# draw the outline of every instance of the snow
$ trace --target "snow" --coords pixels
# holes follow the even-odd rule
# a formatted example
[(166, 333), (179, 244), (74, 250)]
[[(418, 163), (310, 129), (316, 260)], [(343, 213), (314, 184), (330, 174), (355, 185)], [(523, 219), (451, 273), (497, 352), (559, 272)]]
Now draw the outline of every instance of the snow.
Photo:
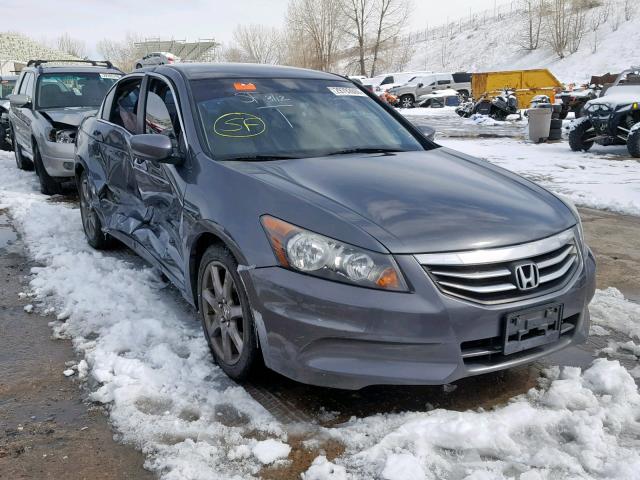
[(595, 146), (588, 152), (572, 152), (566, 142), (557, 143), (535, 144), (508, 138), (464, 140), (439, 137), (438, 144), (478, 157), (517, 173), (555, 192), (571, 198), (577, 205), (640, 216), (640, 162), (629, 159), (626, 147), (605, 147)]
[(636, 303), (626, 300), (621, 292), (612, 286), (604, 290), (597, 290), (593, 300), (590, 306), (590, 311), (593, 323), (602, 327), (606, 327), (620, 332), (632, 338), (640, 339), (640, 305)]
[[(549, 68), (559, 80), (567, 83), (572, 82), (587, 83), (593, 75), (601, 75), (608, 72), (618, 73), (632, 65), (640, 64), (640, 17), (639, 10), (630, 21), (625, 21), (622, 12), (624, 0), (617, 0), (607, 23), (599, 27), (596, 35), (588, 28), (578, 51), (560, 60), (545, 43), (546, 34), (542, 34), (542, 43), (539, 49), (531, 52), (524, 51), (520, 44), (524, 26), (521, 19), (508, 14), (502, 18), (488, 19), (484, 24), (481, 19), (474, 27), (458, 28), (457, 19), (465, 22), (469, 19), (459, 12), (452, 13), (453, 24), (448, 32), (444, 29), (436, 32), (431, 28), (429, 40), (418, 45), (407, 69), (421, 69), (452, 72), (456, 71), (479, 72), (542, 68)], [(617, 18), (619, 22), (619, 28), (613, 32)], [(594, 42), (597, 34), (597, 47), (594, 53)]]
[(43, 266), (33, 268), (30, 286), (36, 304), (55, 308), (59, 320), (52, 322), (54, 336), (72, 338), (74, 347), (83, 360), (77, 367), (79, 376), (85, 376), (91, 389), (90, 400), (104, 404), (121, 441), (132, 444), (143, 451), (147, 459), (144, 467), (156, 472), (164, 479), (211, 479), (211, 472), (216, 472), (216, 479), (236, 479), (252, 477), (262, 465), (252, 454), (231, 459), (237, 451), (255, 444), (255, 435), (283, 442), (287, 437), (281, 425), (241, 387), (230, 381), (212, 361), (207, 345), (193, 311), (170, 289), (158, 279), (159, 274), (150, 268), (131, 262), (131, 255), (116, 251), (105, 254), (92, 250), (85, 241), (78, 209), (62, 202), (50, 202), (38, 192), (34, 173), (17, 171), (11, 154), (0, 152), (0, 208), (8, 208), (31, 256)]
[(325, 456), (320, 456), (315, 459), (310, 467), (306, 472), (302, 474), (302, 480), (348, 480), (350, 477), (346, 474), (346, 469), (342, 466), (329, 462)]
[(348, 453), (340, 461), (355, 478), (372, 478), (399, 479), (527, 478), (531, 479), (574, 478), (590, 479), (601, 478), (634, 479), (640, 469), (640, 447), (637, 437), (639, 431), (640, 399), (637, 386), (628, 371), (616, 361), (597, 359), (590, 368), (583, 372), (577, 367), (553, 368), (548, 370), (541, 386), (511, 400), (506, 406), (487, 411), (454, 412), (440, 409), (425, 413), (406, 413), (394, 415), (379, 415), (361, 419), (353, 419), (345, 425), (330, 432), (347, 445)]
[(270, 464), (279, 459), (286, 458), (289, 454), (292, 448), (287, 444), (274, 439), (268, 439), (259, 442), (253, 447), (252, 452), (255, 457), (263, 464)]

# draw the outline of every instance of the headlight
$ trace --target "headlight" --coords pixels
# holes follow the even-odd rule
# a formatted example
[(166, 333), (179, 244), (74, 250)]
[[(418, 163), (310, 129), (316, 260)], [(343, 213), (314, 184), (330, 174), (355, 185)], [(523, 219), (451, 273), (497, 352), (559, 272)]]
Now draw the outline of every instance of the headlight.
[(555, 195), (571, 210), (575, 217), (577, 222), (578, 231), (579, 237), (579, 242), (581, 243), (581, 247), (584, 251), (586, 244), (584, 237), (583, 227), (580, 215), (578, 210), (573, 201), (568, 197), (564, 195), (560, 194)]
[(76, 130), (68, 129), (60, 130), (52, 129), (49, 133), (49, 141), (59, 143), (71, 144), (75, 143), (76, 136), (77, 132)]
[(365, 250), (301, 228), (265, 214), (261, 220), (277, 259), (281, 266), (294, 270), (331, 280), (354, 284), (359, 286), (396, 291), (408, 291), (407, 285), (392, 256)]

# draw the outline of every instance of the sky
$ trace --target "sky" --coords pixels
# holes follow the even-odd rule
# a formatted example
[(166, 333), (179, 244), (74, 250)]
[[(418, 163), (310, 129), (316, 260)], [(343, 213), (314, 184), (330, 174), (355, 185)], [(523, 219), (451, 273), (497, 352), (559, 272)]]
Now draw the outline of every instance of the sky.
[[(224, 42), (230, 41), (236, 24), (259, 23), (274, 26), (283, 25), (288, 0), (190, 0), (169, 1), (163, 0), (0, 0), (0, 31), (18, 31), (38, 40), (52, 40), (64, 32), (85, 41), (91, 53), (96, 54), (95, 45), (102, 38), (122, 39), (129, 31), (146, 38), (177, 39), (191, 41), (207, 38), (212, 38)], [(412, 17), (410, 21), (411, 29), (421, 29), (427, 26), (436, 26), (446, 22), (448, 18), (452, 20), (469, 15), (470, 10), (477, 11), (494, 8), (494, 3), (503, 4), (505, 0), (413, 0)]]

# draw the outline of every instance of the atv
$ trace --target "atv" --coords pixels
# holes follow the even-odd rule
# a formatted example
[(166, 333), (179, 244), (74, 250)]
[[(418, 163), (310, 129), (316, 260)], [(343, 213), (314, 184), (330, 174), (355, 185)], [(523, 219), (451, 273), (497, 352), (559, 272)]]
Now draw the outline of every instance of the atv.
[(569, 138), (570, 147), (574, 151), (588, 151), (596, 143), (603, 146), (616, 145), (626, 145), (629, 152), (634, 158), (640, 158), (640, 67), (634, 67), (621, 73), (611, 87), (607, 89), (603, 96), (589, 101), (584, 106), (585, 115), (572, 123)]

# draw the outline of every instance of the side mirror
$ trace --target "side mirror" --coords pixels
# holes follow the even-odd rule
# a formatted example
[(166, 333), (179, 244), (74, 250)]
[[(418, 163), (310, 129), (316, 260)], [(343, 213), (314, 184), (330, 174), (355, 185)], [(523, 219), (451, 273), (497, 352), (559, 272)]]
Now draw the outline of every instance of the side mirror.
[(175, 164), (180, 164), (183, 160), (174, 154), (174, 148), (170, 138), (165, 135), (159, 134), (141, 134), (131, 137), (130, 144), (133, 154), (141, 159), (160, 163)]
[(434, 141), (436, 132), (434, 128), (426, 125), (416, 125), (416, 126), (421, 133), (427, 138), (432, 141)]
[(8, 98), (12, 107), (18, 108), (22, 108), (30, 106), (31, 102), (31, 98), (27, 95), (21, 94), (10, 94)]

